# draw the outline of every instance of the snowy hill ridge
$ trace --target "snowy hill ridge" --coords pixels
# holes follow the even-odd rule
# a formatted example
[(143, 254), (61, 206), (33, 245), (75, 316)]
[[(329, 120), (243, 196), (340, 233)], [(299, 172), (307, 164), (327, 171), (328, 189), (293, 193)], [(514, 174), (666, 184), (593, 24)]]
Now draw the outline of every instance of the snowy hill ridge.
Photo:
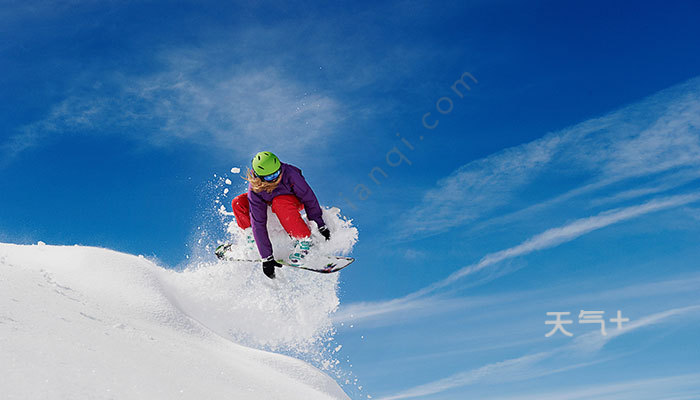
[(315, 367), (295, 358), (246, 347), (239, 343), (266, 348), (298, 349), (303, 352), (324, 341), (332, 329), (329, 315), (337, 306), (337, 277), (324, 280), (314, 274), (287, 274), (282, 282), (289, 290), (281, 291), (277, 282), (268, 282), (256, 267), (219, 263), (180, 272), (165, 269), (142, 257), (93, 247), (0, 244), (0, 391), (3, 399), (224, 399), (345, 399), (349, 398), (334, 380)]

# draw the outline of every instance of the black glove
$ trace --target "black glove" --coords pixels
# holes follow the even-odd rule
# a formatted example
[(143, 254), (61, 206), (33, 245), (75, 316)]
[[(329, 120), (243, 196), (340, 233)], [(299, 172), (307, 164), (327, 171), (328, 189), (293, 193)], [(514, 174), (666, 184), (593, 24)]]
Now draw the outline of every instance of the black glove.
[(319, 227), (319, 231), (321, 234), (325, 239), (326, 240), (330, 240), (330, 235), (331, 237), (330, 231), (326, 225)]
[(274, 259), (273, 255), (272, 255), (267, 258), (263, 260), (262, 265), (263, 272), (268, 278), (273, 279), (275, 278), (275, 268), (281, 268), (283, 264), (281, 264)]

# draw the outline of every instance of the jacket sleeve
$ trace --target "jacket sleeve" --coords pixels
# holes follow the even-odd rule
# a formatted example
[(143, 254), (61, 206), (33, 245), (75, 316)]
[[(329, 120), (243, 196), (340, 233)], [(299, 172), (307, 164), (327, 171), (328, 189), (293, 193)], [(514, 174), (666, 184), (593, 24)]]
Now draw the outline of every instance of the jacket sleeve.
[(248, 195), (250, 207), (250, 213), (252, 225), (253, 235), (258, 248), (259, 254), (263, 260), (273, 254), (273, 248), (268, 235), (267, 226), (267, 205), (263, 199), (257, 194), (250, 190), (249, 190)]
[(319, 203), (315, 194), (303, 176), (298, 168), (291, 168), (291, 173), (292, 189), (297, 198), (303, 203), (308, 218), (316, 223), (319, 228), (325, 225), (325, 223), (322, 218), (322, 212)]

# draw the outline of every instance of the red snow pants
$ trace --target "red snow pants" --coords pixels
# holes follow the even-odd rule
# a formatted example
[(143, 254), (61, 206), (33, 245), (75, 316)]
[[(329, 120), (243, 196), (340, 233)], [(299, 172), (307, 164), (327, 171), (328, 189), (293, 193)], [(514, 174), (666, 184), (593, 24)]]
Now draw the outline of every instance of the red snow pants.
[[(273, 213), (275, 213), (286, 232), (291, 236), (296, 239), (309, 237), (311, 233), (308, 226), (301, 216), (299, 212), (305, 208), (296, 196), (291, 195), (280, 195), (273, 198), (271, 206)], [(249, 203), (247, 193), (242, 193), (233, 199), (232, 203), (232, 207), (237, 224), (242, 230), (251, 227)]]

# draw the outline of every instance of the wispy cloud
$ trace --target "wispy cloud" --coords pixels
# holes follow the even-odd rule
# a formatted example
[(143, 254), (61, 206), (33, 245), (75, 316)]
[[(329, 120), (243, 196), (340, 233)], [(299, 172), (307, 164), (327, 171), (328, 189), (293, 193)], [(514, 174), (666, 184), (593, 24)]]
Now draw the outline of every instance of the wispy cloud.
[[(647, 282), (627, 283), (619, 280), (614, 285), (605, 286), (606, 279), (582, 284), (578, 282), (559, 284), (526, 291), (510, 291), (448, 299), (443, 303), (424, 302), (432, 308), (424, 313), (422, 308), (418, 312), (408, 309), (399, 312), (371, 317), (355, 322), (355, 326), (365, 331), (377, 329), (372, 336), (385, 334), (391, 336), (400, 331), (405, 333), (418, 329), (428, 329), (425, 342), (408, 355), (397, 354), (379, 361), (374, 367), (378, 373), (385, 369), (408, 365), (421, 365), (427, 362), (451, 365), (456, 362), (459, 368), (463, 368), (474, 360), (498, 354), (516, 354), (537, 349), (550, 349), (554, 342), (543, 336), (551, 327), (543, 325), (545, 311), (562, 310), (576, 310), (589, 304), (595, 304), (603, 309), (614, 312), (615, 307), (623, 309), (623, 315), (632, 319), (622, 327), (634, 327), (641, 322), (648, 323), (644, 314), (657, 312), (654, 318), (659, 318), (666, 313), (661, 305), (676, 304), (674, 311), (681, 324), (692, 323), (693, 319), (682, 317), (683, 313), (693, 311), (686, 306), (700, 302), (700, 274), (694, 272), (680, 275), (661, 281), (652, 278)], [(549, 358), (542, 366), (554, 369), (570, 356), (584, 358), (589, 354), (594, 354), (601, 346), (599, 328), (573, 327), (574, 338), (563, 340), (570, 341), (585, 337), (579, 347), (569, 346), (567, 354)], [(609, 323), (606, 330), (612, 339), (617, 328)], [(447, 328), (453, 325), (442, 321), (459, 321), (460, 330)], [(675, 327), (659, 327), (676, 331)], [(588, 336), (583, 336), (587, 332), (593, 332)], [(443, 304), (447, 304), (447, 309), (443, 309)]]
[(571, 241), (583, 235), (629, 219), (653, 212), (692, 203), (700, 200), (700, 194), (681, 195), (660, 199), (655, 199), (643, 204), (605, 212), (595, 216), (581, 219), (560, 227), (550, 229), (531, 238), (516, 246), (500, 251), (486, 255), (478, 263), (462, 268), (443, 280), (415, 293), (416, 296), (431, 292), (442, 287), (449, 285), (457, 280), (507, 259), (524, 255), (537, 251), (553, 247), (563, 243)]
[[(529, 292), (523, 293), (510, 293), (502, 295), (480, 296), (475, 296), (463, 298), (454, 298), (438, 296), (427, 296), (413, 299), (399, 298), (382, 302), (360, 302), (343, 305), (334, 315), (334, 322), (366, 321), (364, 327), (368, 326), (367, 322), (372, 321), (377, 326), (395, 324), (397, 320), (413, 319), (428, 316), (433, 316), (439, 313), (446, 313), (456, 310), (472, 309), (515, 301), (533, 295)], [(390, 314), (396, 318), (389, 318)]]
[[(448, 177), (438, 182), (437, 187), (427, 192), (420, 204), (407, 213), (408, 217), (399, 221), (398, 229), (404, 238), (413, 238), (442, 232), (464, 224), (487, 220), (497, 215), (501, 218), (513, 212), (513, 204), (520, 208), (533, 210), (532, 205), (549, 204), (593, 192), (623, 181), (686, 168), (697, 168), (700, 164), (700, 77), (663, 91), (644, 100), (603, 117), (590, 120), (559, 132), (549, 134), (535, 141), (505, 150), (485, 158), (464, 165)], [(532, 186), (553, 178), (570, 181), (559, 186), (569, 191), (562, 193), (552, 193), (540, 190), (542, 196), (522, 195)]]
[(588, 366), (605, 361), (605, 359), (585, 362), (570, 362), (559, 368), (543, 367), (542, 362), (551, 360), (554, 356), (562, 356), (567, 359), (575, 359), (577, 354), (588, 353), (600, 350), (605, 344), (618, 337), (659, 323), (681, 315), (696, 313), (700, 310), (700, 305), (687, 306), (649, 315), (631, 323), (622, 329), (612, 331), (606, 337), (597, 332), (591, 332), (578, 337), (570, 344), (563, 345), (551, 350), (488, 364), (481, 367), (454, 374), (448, 377), (424, 384), (419, 385), (392, 395), (382, 397), (381, 400), (394, 400), (421, 397), (432, 395), (456, 388), (479, 383), (496, 383), (514, 381), (534, 378)]
[(621, 222), (654, 212), (686, 205), (700, 200), (700, 192), (651, 200), (645, 203), (624, 208), (610, 210), (594, 216), (579, 219), (562, 226), (549, 229), (530, 238), (515, 246), (499, 251), (487, 254), (478, 262), (459, 269), (444, 279), (403, 297), (382, 302), (372, 302), (352, 304), (342, 308), (339, 318), (343, 318), (356, 320), (374, 318), (392, 313), (424, 308), (428, 308), (433, 299), (426, 296), (459, 280), (484, 269), (497, 267), (501, 263), (506, 260), (527, 255), (533, 252), (551, 248), (573, 240), (587, 234)]
[[(160, 142), (173, 138), (192, 139), (209, 136), (219, 145), (231, 149), (250, 150), (266, 144), (274, 144), (283, 141), (293, 149), (302, 149), (313, 142), (322, 143), (334, 124), (341, 119), (338, 101), (327, 95), (310, 92), (299, 82), (271, 67), (259, 70), (240, 70), (214, 78), (203, 79), (204, 65), (181, 69), (180, 55), (174, 55), (168, 60), (169, 68), (160, 74), (132, 82), (124, 81), (125, 92), (143, 101), (150, 111), (149, 118), (161, 121), (161, 126), (153, 140)], [(207, 58), (205, 53), (193, 57), (203, 60)]]
[[(379, 398), (382, 400), (394, 400), (427, 396), (446, 391), (447, 390), (487, 380), (504, 381), (509, 381), (533, 377), (533, 366), (551, 356), (553, 352), (542, 352), (534, 354), (489, 364), (472, 370), (461, 372), (439, 380), (417, 386), (400, 392), (396, 394)], [(538, 376), (541, 372), (534, 374)]]
[[(379, 14), (368, 11), (358, 21), (364, 28), (349, 32), (341, 27), (347, 20), (348, 14), (309, 9), (302, 17), (289, 16), (272, 24), (260, 23), (270, 17), (260, 4), (230, 5), (242, 13), (261, 14), (259, 20), (243, 18), (232, 26), (215, 19), (194, 34), (198, 37), (177, 42), (196, 43), (172, 48), (172, 40), (164, 41), (160, 38), (138, 50), (138, 64), (111, 63), (107, 60), (97, 68), (74, 65), (81, 75), (67, 77), (64, 86), (69, 88), (55, 104), (42, 105), (49, 111), (32, 122), (9, 130), (7, 139), (0, 143), (0, 162), (6, 162), (30, 148), (48, 143), (54, 138), (75, 135), (118, 135), (131, 138), (140, 143), (159, 146), (177, 144), (212, 146), (232, 154), (247, 155), (260, 148), (283, 142), (291, 154), (299, 150), (319, 149), (337, 137), (339, 125), (351, 114), (354, 120), (384, 112), (391, 108), (388, 101), (375, 97), (377, 87), (394, 86), (438, 50), (410, 43), (395, 43), (363, 46), (383, 32), (370, 19), (379, 18), (395, 6), (375, 5)], [(0, 11), (0, 15), (20, 26), (26, 18), (40, 24), (42, 20), (59, 21), (81, 18), (91, 8), (75, 7), (73, 3), (100, 4), (96, 2), (68, 2), (57, 6), (44, 0), (12, 5), (10, 12)], [(110, 16), (126, 11), (117, 4), (111, 6)], [(67, 59), (64, 64), (69, 65), (75, 60)]]
[(156, 145), (162, 145), (179, 141), (189, 143), (210, 145), (248, 155), (261, 146), (284, 142), (287, 148), (299, 150), (312, 143), (323, 144), (336, 122), (342, 120), (339, 102), (326, 94), (315, 93), (273, 67), (261, 69), (247, 69), (236, 66), (219, 72), (208, 71), (204, 61), (210, 56), (203, 51), (194, 54), (190, 51), (165, 54), (162, 69), (149, 75), (136, 77), (117, 74), (103, 77), (88, 88), (77, 89), (65, 99), (54, 106), (45, 118), (23, 127), (1, 147), (6, 156), (12, 156), (59, 135), (88, 134), (92, 135), (117, 134)]
[(617, 329), (609, 331), (605, 336), (595, 332), (588, 333), (575, 338), (573, 346), (578, 352), (590, 352), (600, 350), (605, 344), (619, 336), (650, 326), (655, 325), (676, 316), (693, 313), (698, 313), (700, 310), (700, 305), (689, 306), (677, 308), (653, 314), (647, 316), (628, 323), (624, 328), (617, 330)]
[(589, 202), (591, 207), (597, 207), (608, 204), (623, 201), (635, 199), (647, 196), (666, 192), (700, 179), (700, 173), (696, 170), (686, 170), (676, 173), (666, 174), (655, 180), (649, 185), (637, 187), (630, 189), (617, 192), (611, 195), (593, 199)]
[(669, 400), (692, 400), (700, 397), (700, 374), (692, 373), (665, 377), (649, 378), (610, 383), (571, 387), (567, 389), (533, 394), (498, 397), (491, 400), (583, 400), (587, 399), (604, 400), (655, 400), (661, 398)]
[(588, 292), (580, 295), (570, 296), (569, 301), (574, 304), (580, 304), (594, 298), (598, 301), (604, 301), (612, 299), (618, 301), (624, 299), (635, 299), (648, 298), (654, 296), (662, 296), (671, 294), (678, 295), (687, 295), (689, 293), (697, 294), (700, 301), (700, 273), (692, 273), (666, 280), (646, 283), (639, 283), (592, 293)]

